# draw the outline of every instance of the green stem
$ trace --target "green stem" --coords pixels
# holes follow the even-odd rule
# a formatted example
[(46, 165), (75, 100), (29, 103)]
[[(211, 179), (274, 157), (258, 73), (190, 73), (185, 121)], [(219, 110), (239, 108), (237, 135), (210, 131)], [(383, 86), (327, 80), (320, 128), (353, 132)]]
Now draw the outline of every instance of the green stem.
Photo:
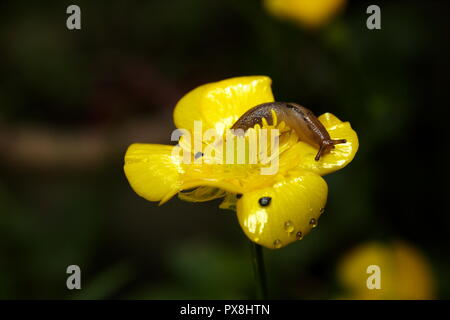
[(266, 275), (263, 256), (263, 248), (257, 244), (252, 242), (252, 259), (254, 271), (258, 289), (258, 299), (268, 299), (267, 283), (266, 279)]

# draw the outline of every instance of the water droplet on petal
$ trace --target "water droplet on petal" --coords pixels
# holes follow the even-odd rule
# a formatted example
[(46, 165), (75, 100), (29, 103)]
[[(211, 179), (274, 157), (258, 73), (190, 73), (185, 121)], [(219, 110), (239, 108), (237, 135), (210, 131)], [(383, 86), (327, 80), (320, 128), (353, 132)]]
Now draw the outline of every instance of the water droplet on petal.
[(281, 240), (278, 239), (273, 242), (275, 243), (273, 243), (275, 248), (280, 248), (282, 247), (282, 243)]
[(204, 154), (201, 152), (197, 152), (194, 157), (196, 159), (197, 159), (203, 156)]
[(261, 207), (262, 206), (267, 206), (269, 205), (271, 201), (271, 197), (261, 197), (258, 201)]
[(320, 210), (320, 214), (323, 214), (324, 212), (324, 208), (321, 208)]
[(290, 233), (294, 232), (294, 225), (292, 221), (289, 220), (284, 223), (284, 228), (286, 232)]
[(303, 235), (301, 231), (298, 231), (296, 234), (296, 238), (297, 240), (301, 240), (303, 237)]
[(313, 218), (311, 219), (310, 219), (309, 223), (312, 228), (315, 228), (317, 225), (317, 220)]

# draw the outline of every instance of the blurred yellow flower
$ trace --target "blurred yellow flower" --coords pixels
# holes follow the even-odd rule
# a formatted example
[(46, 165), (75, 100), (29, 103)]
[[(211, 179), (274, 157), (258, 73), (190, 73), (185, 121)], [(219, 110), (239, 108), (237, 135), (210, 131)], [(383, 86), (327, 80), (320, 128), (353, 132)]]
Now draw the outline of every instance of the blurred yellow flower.
[(297, 22), (307, 27), (314, 28), (323, 25), (342, 10), (347, 0), (265, 0), (264, 2), (265, 6), (270, 13), (281, 18), (286, 18)]
[[(224, 198), (220, 208), (236, 210), (239, 222), (246, 235), (254, 242), (269, 248), (280, 248), (292, 242), (300, 239), (316, 226), (319, 217), (324, 209), (327, 197), (327, 185), (321, 176), (345, 167), (353, 158), (358, 148), (358, 138), (348, 122), (343, 122), (330, 113), (325, 113), (318, 118), (328, 131), (332, 139), (346, 139), (347, 143), (336, 145), (335, 149), (323, 155), (319, 161), (315, 161), (316, 148), (298, 139), (297, 134), (274, 116), (273, 123), (269, 124), (263, 118), (263, 126), (256, 125), (254, 130), (275, 128), (279, 130), (279, 147), (276, 153), (279, 163), (278, 171), (273, 174), (261, 174), (261, 168), (267, 166), (260, 162), (252, 164), (248, 162), (237, 164), (216, 163), (205, 154), (201, 158), (202, 162), (196, 162), (197, 153), (185, 135), (181, 137), (177, 146), (149, 144), (132, 144), (126, 152), (124, 170), (130, 184), (136, 193), (148, 200), (164, 203), (177, 194), (181, 200), (197, 202), (206, 201), (218, 198)], [(174, 111), (174, 121), (177, 128), (184, 129), (187, 133), (195, 131), (195, 121), (202, 121), (202, 132), (211, 129), (221, 135), (228, 129), (248, 110), (260, 104), (274, 101), (271, 86), (271, 79), (265, 76), (250, 76), (233, 78), (200, 86), (186, 94), (177, 104)], [(211, 146), (214, 142), (207, 140), (202, 142), (203, 150)], [(177, 151), (181, 150), (189, 154), (188, 161)]]
[[(434, 295), (434, 283), (431, 268), (426, 259), (417, 249), (403, 242), (395, 242), (391, 244), (385, 244), (373, 242), (362, 245), (354, 249), (343, 258), (338, 267), (338, 278), (344, 287), (347, 294), (344, 298), (353, 299), (382, 299), (393, 300), (400, 299), (404, 300), (429, 299), (433, 299)], [(371, 274), (367, 272), (367, 267), (371, 265), (379, 266), (380, 270), (380, 289), (368, 289), (366, 281)]]

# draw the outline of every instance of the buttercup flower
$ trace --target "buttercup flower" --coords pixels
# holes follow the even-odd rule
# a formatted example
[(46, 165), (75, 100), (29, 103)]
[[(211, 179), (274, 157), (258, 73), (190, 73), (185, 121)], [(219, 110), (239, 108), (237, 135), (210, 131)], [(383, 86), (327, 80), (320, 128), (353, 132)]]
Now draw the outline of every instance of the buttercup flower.
[(320, 26), (327, 22), (334, 16), (344, 7), (346, 0), (265, 0), (264, 2), (265, 6), (269, 12), (276, 16), (289, 19), (299, 23), (306, 27), (315, 28)]
[[(346, 290), (346, 294), (345, 298), (362, 300), (371, 299), (395, 299), (414, 300), (433, 299), (435, 290), (435, 286), (431, 267), (425, 257), (417, 249), (406, 243), (397, 241), (389, 244), (373, 242), (363, 244), (354, 249), (343, 257), (338, 267), (338, 278)], [(367, 273), (367, 267), (373, 265), (380, 267), (380, 289), (368, 289), (366, 282), (370, 274)]]
[[(221, 208), (235, 210), (242, 229), (251, 241), (269, 248), (279, 248), (300, 239), (316, 226), (325, 206), (327, 197), (327, 185), (322, 176), (345, 167), (353, 158), (358, 148), (357, 136), (348, 122), (343, 122), (329, 112), (317, 117), (333, 139), (346, 139), (346, 143), (340, 144), (316, 161), (317, 148), (299, 140), (297, 134), (282, 121), (278, 121), (274, 112), (272, 124), (263, 118), (262, 125), (256, 125), (254, 129), (256, 133), (264, 129), (277, 129), (279, 133), (279, 147), (271, 157), (277, 156), (278, 169), (270, 174), (262, 174), (261, 170), (269, 165), (260, 161), (253, 163), (246, 161), (242, 163), (218, 163), (206, 152), (200, 155), (189, 137), (195, 130), (197, 121), (201, 121), (201, 134), (211, 129), (218, 135), (223, 135), (248, 110), (260, 104), (275, 101), (271, 89), (271, 79), (265, 76), (250, 76), (229, 79), (200, 86), (186, 94), (177, 104), (174, 111), (174, 121), (177, 128), (183, 129), (185, 135), (181, 137), (177, 146), (150, 144), (132, 144), (126, 152), (124, 170), (130, 184), (137, 194), (151, 201), (158, 201), (162, 204), (177, 194), (182, 200), (198, 202), (224, 197)], [(217, 143), (204, 136), (200, 144), (203, 151)], [(248, 153), (244, 156), (248, 161)]]

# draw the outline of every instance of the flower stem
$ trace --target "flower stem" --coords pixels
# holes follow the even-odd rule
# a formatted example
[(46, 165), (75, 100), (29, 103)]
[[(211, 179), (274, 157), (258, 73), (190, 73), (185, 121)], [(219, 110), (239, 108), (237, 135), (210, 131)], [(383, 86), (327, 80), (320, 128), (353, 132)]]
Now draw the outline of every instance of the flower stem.
[(258, 244), (251, 242), (252, 250), (252, 258), (253, 266), (255, 274), (255, 279), (257, 283), (258, 291), (258, 299), (268, 299), (267, 283), (266, 279), (266, 275), (264, 263), (263, 252), (263, 248)]

